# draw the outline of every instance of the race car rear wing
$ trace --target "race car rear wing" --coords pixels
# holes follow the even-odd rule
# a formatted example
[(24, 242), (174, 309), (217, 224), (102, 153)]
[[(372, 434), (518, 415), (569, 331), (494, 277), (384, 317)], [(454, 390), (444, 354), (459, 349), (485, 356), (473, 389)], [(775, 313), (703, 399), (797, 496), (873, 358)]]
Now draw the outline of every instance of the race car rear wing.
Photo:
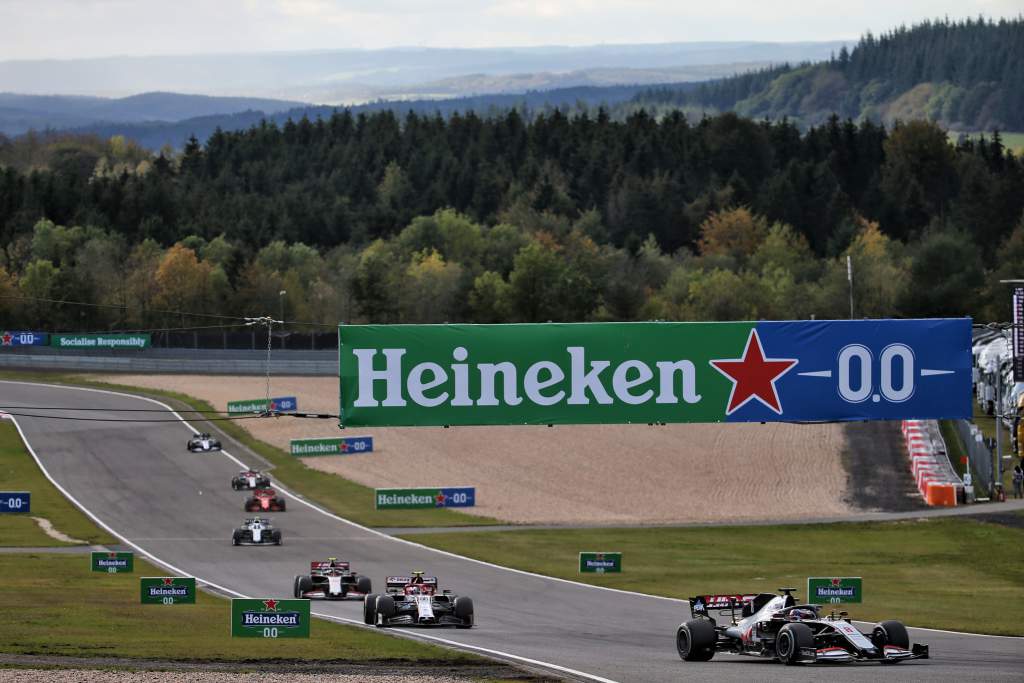
[[(331, 569), (331, 561), (312, 561), (310, 564), (310, 569), (311, 573), (323, 571)], [(334, 568), (344, 570), (349, 570), (350, 566), (350, 563), (346, 561), (334, 561)]]
[[(388, 576), (386, 579), (386, 588), (402, 588), (412, 583), (412, 577), (408, 576)], [(422, 577), (422, 585), (431, 585), (436, 587), (438, 583), (437, 577)]]
[(694, 616), (698, 615), (702, 615), (706, 616), (708, 611), (713, 610), (726, 610), (744, 605), (748, 603), (752, 603), (757, 594), (720, 594), (716, 595), (706, 595), (693, 597), (689, 599), (691, 612)]

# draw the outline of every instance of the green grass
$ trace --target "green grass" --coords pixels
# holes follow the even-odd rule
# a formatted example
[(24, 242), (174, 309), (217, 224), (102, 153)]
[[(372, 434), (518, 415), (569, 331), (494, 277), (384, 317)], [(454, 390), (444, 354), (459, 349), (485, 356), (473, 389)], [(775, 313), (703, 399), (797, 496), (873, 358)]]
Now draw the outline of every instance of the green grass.
[(36, 547), (74, 545), (54, 539), (45, 534), (32, 517), (47, 518), (56, 529), (73, 538), (85, 541), (91, 544), (107, 544), (119, 542), (101, 530), (58, 491), (45, 477), (25, 447), (13, 423), (4, 419), (0, 424), (0, 490), (27, 491), (31, 492), (31, 512), (27, 514), (6, 514), (0, 517), (0, 546), (17, 547)]
[(139, 576), (163, 576), (165, 572), (136, 557), (134, 574), (107, 574), (90, 572), (88, 555), (0, 554), (0, 599), (9, 618), (0, 620), (0, 651), (13, 654), (92, 657), (103, 656), (169, 660), (315, 660), (436, 662), (448, 665), (478, 664), (486, 660), (469, 654), (363, 629), (314, 619), (309, 639), (258, 640), (231, 637), (229, 627), (230, 601), (198, 590), (196, 605), (140, 605), (139, 600)]
[[(273, 465), (272, 478), (321, 506), (340, 516), (366, 526), (399, 527), (484, 526), (502, 523), (494, 519), (470, 515), (447, 509), (407, 510), (374, 510), (374, 490), (334, 474), (319, 471), (305, 465), (301, 458), (297, 458), (276, 447), (254, 438), (236, 422), (217, 421), (208, 424), (243, 444)], [(181, 393), (90, 381), (86, 375), (69, 375), (38, 372), (7, 372), (0, 373), (0, 379), (5, 379), (85, 386), (150, 396), (155, 398), (180, 402), (195, 410), (213, 411), (213, 407), (205, 401)], [(203, 420), (189, 418), (190, 423), (200, 428)]]
[[(916, 626), (1008, 635), (1024, 635), (1024, 627), (1010, 605), (1024, 604), (1024, 530), (963, 519), (942, 519), (880, 523), (739, 527), (491, 531), (450, 534), (407, 534), (406, 539), (486, 561), (542, 574), (610, 587), (683, 599), (701, 593), (774, 590), (782, 586), (795, 586), (805, 593), (807, 576), (860, 576), (864, 578), (865, 603), (848, 606), (853, 617), (869, 621), (895, 617)], [(578, 551), (623, 551), (623, 574), (577, 575)]]

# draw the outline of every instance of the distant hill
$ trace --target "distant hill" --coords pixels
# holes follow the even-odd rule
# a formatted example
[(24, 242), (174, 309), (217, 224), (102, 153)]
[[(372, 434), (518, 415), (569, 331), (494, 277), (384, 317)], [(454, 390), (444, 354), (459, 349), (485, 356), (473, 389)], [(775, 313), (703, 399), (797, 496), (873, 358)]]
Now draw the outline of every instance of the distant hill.
[[(592, 70), (667, 70), (698, 66), (792, 62), (825, 59), (845, 43), (839, 41), (781, 43), (747, 42), (702, 42), (635, 45), (551, 46), (519, 48), (421, 48), (355, 49), (239, 54), (123, 57), (73, 60), (0, 61), (0, 91), (40, 94), (59, 93), (85, 95), (121, 96), (150, 91), (167, 91), (219, 95), (243, 95), (329, 104), (353, 104), (380, 99), (408, 99), (432, 94), (416, 91), (421, 87), (470, 74), (483, 74), (492, 77), (538, 74), (560, 75)], [(588, 84), (603, 85), (700, 80), (692, 77), (638, 78), (636, 74), (624, 73), (620, 80), (585, 83), (564, 81), (528, 84), (515, 90), (482, 90), (472, 79), (463, 86), (448, 90), (447, 95), (464, 96), (487, 92), (520, 92)], [(702, 77), (728, 75), (741, 69)]]
[(926, 22), (909, 28), (903, 27), (877, 37), (867, 33), (850, 52), (843, 48), (824, 63), (791, 63), (708, 83), (696, 89), (678, 90), (671, 86), (640, 92), (633, 102), (642, 105), (670, 105), (734, 111), (748, 117), (780, 119), (786, 117), (805, 126), (821, 123), (834, 113), (842, 117), (889, 122), (896, 120), (928, 119), (954, 130), (1024, 130), (1024, 19), (992, 21), (981, 20)]
[(231, 114), (247, 111), (260, 111), (270, 114), (303, 106), (302, 102), (261, 98), (215, 97), (165, 92), (151, 92), (117, 99), (85, 96), (47, 95), (29, 95), (0, 92), (0, 133), (11, 136), (31, 130), (78, 128), (101, 123), (137, 123), (150, 121), (173, 122), (200, 117)]
[[(513, 94), (485, 95), (444, 99), (419, 99), (403, 101), (381, 101), (348, 108), (355, 114), (390, 110), (401, 116), (410, 111), (426, 115), (439, 114), (446, 117), (456, 112), (475, 112), (480, 115), (515, 108), (527, 110), (539, 110), (552, 107), (574, 106), (579, 103), (595, 107), (601, 105), (613, 106), (628, 102), (649, 85), (629, 85), (625, 86), (595, 87), (586, 86)], [(278, 112), (248, 111), (222, 115), (198, 117), (175, 122), (99, 123), (74, 128), (75, 133), (94, 134), (105, 139), (115, 135), (123, 135), (150, 149), (155, 150), (168, 145), (180, 150), (191, 135), (204, 142), (215, 130), (234, 131), (246, 129), (264, 120), (282, 125), (288, 120), (329, 118), (338, 108), (327, 106), (304, 106)], [(677, 92), (686, 92), (696, 87), (696, 83), (672, 85)]]

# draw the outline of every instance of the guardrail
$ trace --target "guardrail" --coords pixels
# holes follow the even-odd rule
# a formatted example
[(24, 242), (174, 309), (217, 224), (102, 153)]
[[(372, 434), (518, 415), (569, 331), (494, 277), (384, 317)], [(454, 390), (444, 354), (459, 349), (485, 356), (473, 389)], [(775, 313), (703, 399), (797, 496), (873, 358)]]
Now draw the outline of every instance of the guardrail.
[(910, 467), (919, 491), (929, 506), (956, 506), (963, 488), (963, 483), (950, 462), (947, 449), (937, 421), (933, 420), (904, 420), (902, 424), (902, 431), (910, 460)]
[(974, 423), (967, 420), (959, 419), (953, 421), (956, 429), (969, 459), (969, 466), (974, 476), (974, 481), (987, 490), (992, 480), (992, 452), (985, 443), (984, 438), (979, 428)]
[[(0, 367), (15, 369), (127, 373), (175, 373), (237, 375), (261, 375), (267, 372), (266, 351), (186, 349), (160, 349), (96, 351), (64, 350), (39, 348), (26, 352), (9, 350), (0, 352)], [(298, 351), (276, 350), (271, 353), (270, 373), (280, 375), (337, 376), (338, 362), (336, 351)]]

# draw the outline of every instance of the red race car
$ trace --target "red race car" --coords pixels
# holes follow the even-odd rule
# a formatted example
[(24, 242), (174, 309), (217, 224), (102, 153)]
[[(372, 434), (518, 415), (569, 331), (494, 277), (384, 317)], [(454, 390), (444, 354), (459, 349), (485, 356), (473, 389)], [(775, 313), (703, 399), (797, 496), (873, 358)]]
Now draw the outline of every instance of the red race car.
[(247, 499), (244, 508), (246, 512), (271, 512), (278, 511), (283, 512), (287, 509), (285, 500), (277, 495), (275, 490), (270, 488), (261, 488), (255, 490), (252, 496)]

